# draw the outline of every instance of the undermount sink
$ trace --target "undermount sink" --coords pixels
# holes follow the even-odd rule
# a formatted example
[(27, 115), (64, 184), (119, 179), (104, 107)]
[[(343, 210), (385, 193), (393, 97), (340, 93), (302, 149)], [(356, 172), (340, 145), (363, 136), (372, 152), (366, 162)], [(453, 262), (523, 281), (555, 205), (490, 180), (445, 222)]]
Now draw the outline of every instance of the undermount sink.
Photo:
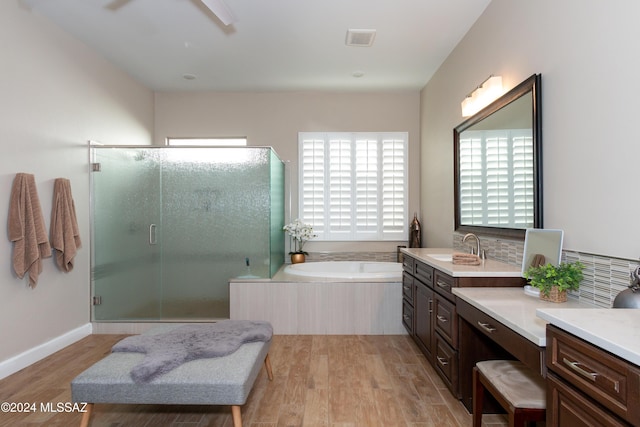
[(430, 257), (436, 260), (446, 262), (452, 262), (452, 254), (429, 254), (428, 257)]

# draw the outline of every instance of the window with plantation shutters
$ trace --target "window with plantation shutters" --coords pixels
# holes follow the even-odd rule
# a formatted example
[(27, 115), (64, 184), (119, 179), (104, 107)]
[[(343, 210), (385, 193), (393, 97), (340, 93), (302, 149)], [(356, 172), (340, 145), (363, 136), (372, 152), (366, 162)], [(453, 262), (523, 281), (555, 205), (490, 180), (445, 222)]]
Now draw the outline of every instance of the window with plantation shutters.
[(462, 223), (494, 227), (515, 226), (522, 228), (533, 227), (534, 198), (533, 155), (533, 141), (531, 130), (517, 130), (465, 131), (464, 136), (459, 143), (460, 169), (460, 215)]
[(407, 133), (306, 133), (299, 133), (299, 217), (306, 223), (312, 225), (318, 240), (406, 240), (407, 198)]

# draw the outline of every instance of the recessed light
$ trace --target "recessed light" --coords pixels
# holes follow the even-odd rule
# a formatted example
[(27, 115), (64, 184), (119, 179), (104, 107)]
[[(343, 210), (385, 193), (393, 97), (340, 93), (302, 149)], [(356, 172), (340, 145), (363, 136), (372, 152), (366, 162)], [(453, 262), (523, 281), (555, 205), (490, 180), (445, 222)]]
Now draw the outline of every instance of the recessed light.
[(187, 73), (188, 74), (183, 74), (183, 76), (182, 77), (187, 80), (195, 80), (197, 78), (196, 75)]
[(360, 71), (354, 71), (352, 74), (353, 77), (358, 78), (362, 77), (364, 76), (364, 72)]

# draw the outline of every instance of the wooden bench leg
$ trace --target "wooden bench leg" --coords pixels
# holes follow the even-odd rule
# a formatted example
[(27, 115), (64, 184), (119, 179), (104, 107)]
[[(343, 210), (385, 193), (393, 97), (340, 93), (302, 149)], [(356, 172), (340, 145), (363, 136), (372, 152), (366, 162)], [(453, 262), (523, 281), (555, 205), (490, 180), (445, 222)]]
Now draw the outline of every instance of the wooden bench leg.
[(273, 374), (269, 356), (269, 354), (267, 354), (264, 361), (265, 365), (269, 380), (273, 381)]
[(88, 427), (89, 423), (89, 422), (93, 408), (94, 403), (88, 403), (86, 407), (86, 412), (84, 412), (82, 418), (81, 422), (80, 427)]
[(238, 405), (233, 405), (231, 406), (233, 421), (233, 426), (236, 427), (242, 427), (241, 407)]

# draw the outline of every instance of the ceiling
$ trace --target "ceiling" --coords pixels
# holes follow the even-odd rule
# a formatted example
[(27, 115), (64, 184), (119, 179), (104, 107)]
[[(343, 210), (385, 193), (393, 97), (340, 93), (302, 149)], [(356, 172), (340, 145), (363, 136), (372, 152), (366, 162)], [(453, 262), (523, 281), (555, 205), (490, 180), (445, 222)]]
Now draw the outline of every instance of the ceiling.
[[(199, 0), (18, 0), (34, 13), (50, 19), (146, 86), (155, 91), (302, 91), (306, 90), (347, 91), (420, 90), (484, 10), (491, 0), (224, 0), (238, 20), (227, 27)], [(376, 34), (372, 47), (346, 46), (347, 29), (376, 29)]]

